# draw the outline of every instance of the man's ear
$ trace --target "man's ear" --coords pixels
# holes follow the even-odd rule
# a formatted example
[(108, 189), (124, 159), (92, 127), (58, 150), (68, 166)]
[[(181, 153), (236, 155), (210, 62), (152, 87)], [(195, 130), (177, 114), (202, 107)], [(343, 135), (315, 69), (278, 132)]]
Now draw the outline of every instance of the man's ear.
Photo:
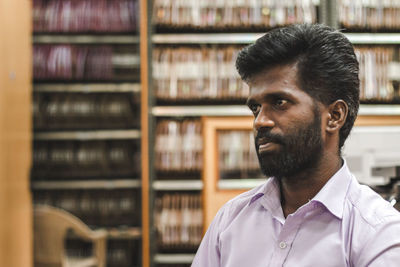
[(326, 127), (326, 131), (329, 133), (334, 133), (335, 131), (339, 131), (344, 124), (346, 120), (348, 112), (348, 106), (346, 102), (342, 100), (336, 100), (336, 101), (329, 105), (328, 108), (328, 118)]

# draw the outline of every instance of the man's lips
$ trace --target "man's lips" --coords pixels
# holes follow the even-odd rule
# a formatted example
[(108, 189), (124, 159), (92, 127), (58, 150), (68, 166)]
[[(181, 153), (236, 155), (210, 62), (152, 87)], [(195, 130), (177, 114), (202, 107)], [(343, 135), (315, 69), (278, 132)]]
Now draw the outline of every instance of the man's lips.
[(257, 140), (257, 148), (259, 153), (262, 153), (270, 151), (276, 149), (277, 146), (279, 146), (279, 143), (272, 141), (274, 140), (263, 138), (261, 138)]
[(276, 149), (277, 146), (279, 146), (279, 144), (271, 142), (267, 142), (269, 143), (265, 143), (258, 146), (258, 151), (259, 153), (263, 153)]

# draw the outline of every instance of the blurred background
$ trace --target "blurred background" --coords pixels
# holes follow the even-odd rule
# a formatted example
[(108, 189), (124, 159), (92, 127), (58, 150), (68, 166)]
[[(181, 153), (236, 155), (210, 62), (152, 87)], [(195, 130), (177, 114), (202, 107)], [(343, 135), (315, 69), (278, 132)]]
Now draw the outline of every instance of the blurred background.
[(0, 221), (0, 266), (52, 266), (185, 267), (190, 265), (205, 230), (221, 205), (236, 195), (264, 182), (254, 150), (251, 115), (244, 104), (248, 94), (248, 87), (240, 80), (234, 65), (238, 51), (270, 29), (295, 23), (323, 23), (342, 30), (354, 45), (360, 63), (361, 105), (356, 125), (344, 148), (343, 155), (359, 181), (370, 186), (400, 210), (400, 0), (374, 1), (314, 0), (74, 0), (5, 0), (0, 3), (0, 143), (0, 210), (3, 215)]

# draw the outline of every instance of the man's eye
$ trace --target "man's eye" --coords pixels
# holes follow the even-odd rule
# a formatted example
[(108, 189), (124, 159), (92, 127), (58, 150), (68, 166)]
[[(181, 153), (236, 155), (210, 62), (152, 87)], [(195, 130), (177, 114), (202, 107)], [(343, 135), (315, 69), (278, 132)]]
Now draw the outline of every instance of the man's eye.
[(251, 105), (249, 106), (250, 110), (254, 113), (257, 113), (259, 111), (260, 105), (253, 104), (255, 105)]
[(287, 100), (281, 99), (277, 99), (275, 103), (276, 106), (279, 107), (284, 107), (288, 102)]

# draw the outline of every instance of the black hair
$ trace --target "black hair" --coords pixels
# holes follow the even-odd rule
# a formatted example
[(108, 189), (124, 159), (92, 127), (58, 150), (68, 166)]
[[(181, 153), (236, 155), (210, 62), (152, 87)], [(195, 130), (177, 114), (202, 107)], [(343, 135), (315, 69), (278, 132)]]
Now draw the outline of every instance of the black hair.
[(354, 47), (344, 34), (330, 27), (320, 24), (298, 24), (274, 29), (268, 32), (254, 43), (241, 50), (236, 61), (236, 67), (242, 79), (247, 82), (255, 75), (274, 67), (284, 65), (297, 64), (299, 87), (313, 98), (327, 106), (340, 98), (348, 104), (348, 114), (345, 122), (339, 133), (339, 149), (342, 147), (352, 128), (358, 112), (359, 104), (359, 65), (354, 51)]

